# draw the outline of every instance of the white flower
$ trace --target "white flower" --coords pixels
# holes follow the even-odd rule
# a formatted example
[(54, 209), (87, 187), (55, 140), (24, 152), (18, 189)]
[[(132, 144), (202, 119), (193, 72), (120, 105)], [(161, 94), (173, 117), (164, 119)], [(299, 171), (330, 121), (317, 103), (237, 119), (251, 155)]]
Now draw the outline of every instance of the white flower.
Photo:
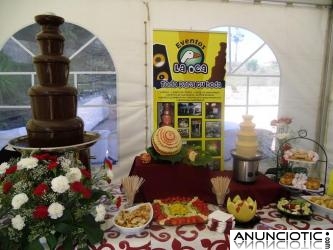
[(30, 157), (26, 158), (22, 158), (17, 164), (18, 169), (20, 170), (25, 168), (27, 169), (31, 169), (35, 168), (38, 164), (38, 159), (34, 157)]
[(62, 217), (64, 209), (65, 209), (63, 205), (57, 202), (52, 203), (48, 208), (48, 211), (49, 215), (52, 219), (56, 219)]
[(7, 169), (11, 166), (6, 162), (4, 162), (0, 164), (0, 175), (5, 173), (6, 172), (6, 168)]
[(82, 176), (81, 172), (79, 168), (70, 168), (68, 173), (66, 173), (66, 176), (70, 184), (71, 183), (76, 182), (76, 181), (80, 181), (80, 180)]
[(29, 200), (28, 196), (24, 193), (20, 193), (20, 194), (15, 195), (12, 200), (11, 202), (13, 209), (18, 209)]
[(63, 193), (67, 191), (70, 188), (69, 183), (67, 177), (61, 175), (59, 176), (54, 178), (51, 182), (51, 187), (54, 192), (59, 193)]
[(11, 221), (13, 228), (19, 230), (19, 231), (22, 230), (25, 225), (24, 219), (26, 219), (20, 215), (17, 215), (11, 219)]
[(71, 160), (62, 156), (58, 158), (59, 161), (61, 165), (64, 170), (68, 171), (68, 170), (71, 165)]
[(106, 169), (106, 173), (108, 178), (111, 179), (112, 179), (114, 175), (113, 174), (112, 170), (108, 169)]
[(95, 221), (98, 222), (104, 221), (105, 216), (106, 214), (106, 210), (104, 205), (100, 204), (97, 206), (96, 207), (96, 212)]

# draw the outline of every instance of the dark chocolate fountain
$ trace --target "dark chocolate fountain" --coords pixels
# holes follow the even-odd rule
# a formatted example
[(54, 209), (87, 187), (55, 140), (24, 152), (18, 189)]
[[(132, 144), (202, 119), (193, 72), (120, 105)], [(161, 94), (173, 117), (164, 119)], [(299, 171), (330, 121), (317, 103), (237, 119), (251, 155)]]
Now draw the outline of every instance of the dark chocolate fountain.
[(64, 18), (53, 15), (37, 15), (34, 20), (43, 27), (37, 35), (37, 39), (42, 53), (33, 59), (38, 77), (39, 83), (30, 88), (28, 93), (31, 101), (32, 115), (32, 119), (26, 124), (27, 136), (23, 136), (15, 138), (9, 141), (9, 145), (20, 152), (29, 152), (40, 149), (41, 150), (62, 152), (71, 151), (77, 153), (78, 157), (86, 166), (90, 166), (90, 158), (89, 147), (96, 143), (100, 136), (98, 133), (84, 131), (84, 124), (81, 118), (77, 116), (77, 91), (74, 87), (67, 85), (69, 70), (69, 59), (63, 55), (64, 41), (64, 37), (60, 34), (59, 26), (64, 23)]
[(42, 26), (42, 30), (37, 35), (37, 40), (41, 50), (41, 54), (35, 57), (33, 61), (35, 65), (39, 83), (30, 88), (28, 93), (31, 101), (32, 115), (32, 119), (28, 121), (26, 128), (27, 128), (29, 145), (32, 147), (54, 147), (78, 144), (83, 142), (83, 133), (84, 125), (82, 119), (77, 116), (77, 91), (74, 87), (67, 85), (69, 70), (69, 59), (63, 55), (64, 39), (58, 28), (65, 20), (61, 17), (50, 15), (39, 15), (35, 17), (35, 21)]

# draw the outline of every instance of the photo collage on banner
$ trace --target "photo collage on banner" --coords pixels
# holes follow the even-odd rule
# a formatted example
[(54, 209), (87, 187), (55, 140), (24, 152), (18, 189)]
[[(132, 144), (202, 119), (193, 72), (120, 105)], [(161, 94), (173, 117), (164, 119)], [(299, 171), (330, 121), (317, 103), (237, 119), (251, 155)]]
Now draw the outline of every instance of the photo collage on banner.
[(224, 144), (223, 131), (224, 123), (225, 69), (226, 57), (227, 37), (227, 33), (216, 32), (174, 31), (170, 30), (154, 30), (153, 39), (153, 101), (154, 129), (163, 126), (171, 126), (177, 129), (182, 137), (183, 143), (192, 146), (199, 146), (202, 150), (210, 152), (214, 159), (210, 166), (213, 169), (223, 169)]

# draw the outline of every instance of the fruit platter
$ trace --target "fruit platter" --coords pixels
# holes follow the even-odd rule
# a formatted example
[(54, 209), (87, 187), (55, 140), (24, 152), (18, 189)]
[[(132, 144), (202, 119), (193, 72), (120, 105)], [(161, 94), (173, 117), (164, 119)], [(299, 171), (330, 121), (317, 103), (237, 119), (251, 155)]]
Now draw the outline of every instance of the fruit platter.
[(154, 200), (152, 205), (154, 213), (154, 219), (161, 225), (179, 225), (194, 224), (203, 223), (207, 222), (208, 218), (209, 210), (207, 204), (201, 200), (197, 197), (169, 197), (167, 198)]
[(278, 201), (277, 206), (278, 211), (284, 216), (296, 219), (305, 219), (309, 220), (310, 219), (312, 214), (311, 203), (308, 202), (302, 199), (290, 199), (290, 200), (283, 197)]

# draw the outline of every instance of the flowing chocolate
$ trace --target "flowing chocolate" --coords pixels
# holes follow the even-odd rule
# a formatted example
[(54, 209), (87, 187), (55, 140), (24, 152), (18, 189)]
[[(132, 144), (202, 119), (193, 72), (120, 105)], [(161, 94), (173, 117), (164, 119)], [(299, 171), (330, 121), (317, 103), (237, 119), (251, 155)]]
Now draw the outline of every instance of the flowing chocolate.
[(213, 82), (217, 81), (221, 82), (225, 80), (224, 79), (226, 73), (225, 69), (226, 59), (226, 50), (227, 44), (223, 42), (221, 42), (220, 45), (220, 49), (215, 59), (215, 64), (212, 68), (212, 72), (209, 81)]
[(83, 142), (83, 134), (84, 124), (81, 118), (77, 116), (77, 91), (75, 87), (67, 85), (69, 70), (69, 59), (63, 55), (64, 42), (64, 38), (60, 32), (59, 27), (65, 20), (61, 17), (53, 15), (37, 15), (35, 20), (42, 28), (36, 37), (40, 47), (41, 54), (33, 58), (39, 83), (29, 89), (28, 93), (30, 97), (32, 112), (32, 119), (29, 120), (26, 126), (29, 144), (32, 147), (57, 147), (78, 144)]

